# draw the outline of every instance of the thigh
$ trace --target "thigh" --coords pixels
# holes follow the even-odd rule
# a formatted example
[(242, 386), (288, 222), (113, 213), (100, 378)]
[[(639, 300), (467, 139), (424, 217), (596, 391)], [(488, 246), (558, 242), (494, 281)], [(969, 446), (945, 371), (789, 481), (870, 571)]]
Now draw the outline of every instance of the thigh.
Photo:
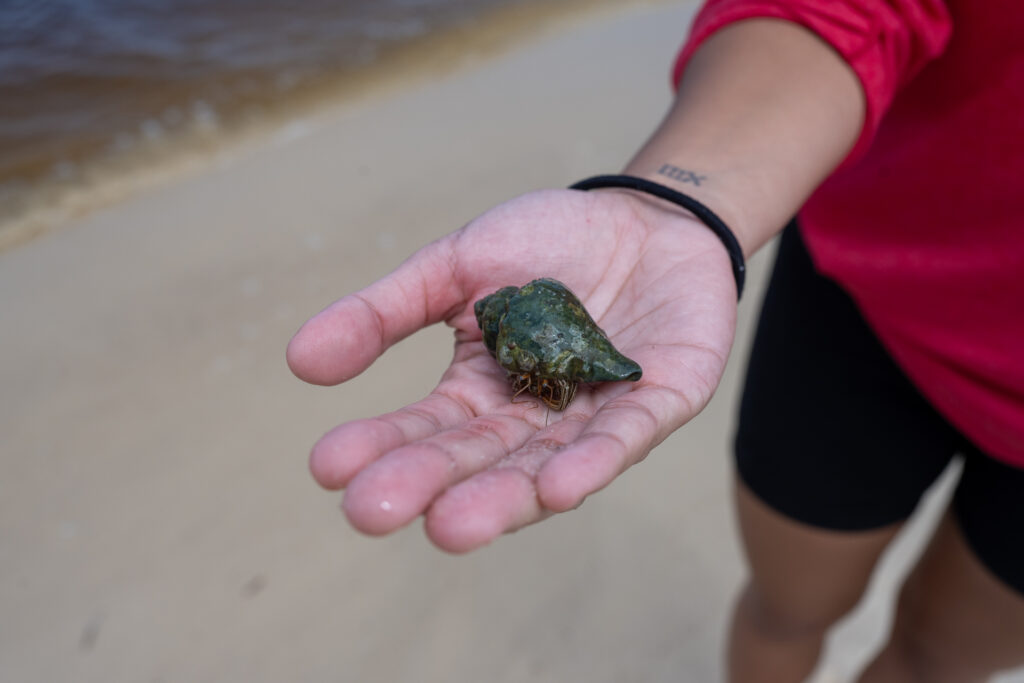
[(1024, 665), (1024, 470), (992, 459), (966, 443), (963, 470), (950, 511), (902, 589), (892, 642), (917, 659), (918, 668), (928, 671), (934, 680), (966, 681), (981, 680), (998, 671)]
[(783, 232), (749, 361), (735, 444), (738, 519), (751, 574), (751, 585), (764, 613), (795, 628), (820, 628), (834, 622), (858, 602), (869, 581), (878, 558), (929, 487), (950, 462), (960, 443), (958, 434), (927, 404), (886, 353), (848, 296), (838, 286), (816, 272), (793, 224)]
[[(983, 562), (954, 514), (947, 514), (925, 552), (902, 588), (890, 642), (859, 680), (864, 682), (914, 679), (945, 683), (957, 683), (987, 680), (992, 674), (1024, 665), (1024, 593), (997, 575)], [(1006, 536), (1017, 535), (1016, 543), (1020, 543), (1020, 527), (1003, 529)]]
[(735, 444), (737, 472), (742, 482), (767, 506), (795, 521), (824, 529), (853, 532), (886, 527), (908, 519), (925, 491), (948, 465), (960, 444), (960, 436), (926, 402), (885, 351), (849, 297), (835, 283), (817, 273), (793, 224), (783, 232), (749, 361)]
[[(1002, 463), (983, 454), (969, 444), (965, 447), (964, 468), (952, 503), (952, 513), (965, 544), (992, 576), (1020, 596), (1024, 596), (1024, 469)], [(1024, 632), (1019, 642), (1024, 649)]]
[(772, 509), (739, 480), (735, 493), (737, 518), (750, 575), (747, 598), (755, 603), (752, 607), (765, 628), (781, 637), (805, 633), (822, 632), (852, 609), (857, 604), (868, 585), (877, 560), (901, 527), (899, 523), (864, 531), (834, 531), (803, 524)]
[(858, 600), (882, 551), (956, 452), (969, 451), (951, 509), (903, 588), (890, 651), (902, 653), (875, 663), (882, 668), (912, 652), (918, 666), (954, 680), (972, 680), (992, 671), (1024, 663), (1024, 502), (1024, 471), (1003, 465), (975, 451), (919, 394), (886, 353), (848, 297), (835, 284), (816, 273), (793, 225), (783, 235), (750, 359), (736, 439), (738, 517), (758, 599), (775, 615), (798, 627), (833, 622)]

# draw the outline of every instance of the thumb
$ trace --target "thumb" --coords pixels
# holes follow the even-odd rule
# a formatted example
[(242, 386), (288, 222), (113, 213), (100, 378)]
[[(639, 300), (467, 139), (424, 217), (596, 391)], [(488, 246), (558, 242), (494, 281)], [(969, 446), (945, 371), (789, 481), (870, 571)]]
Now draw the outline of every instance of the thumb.
[(289, 343), (286, 355), (288, 366), (297, 377), (313, 384), (332, 385), (348, 380), (362, 372), (390, 346), (423, 327), (445, 319), (465, 304), (463, 293), (455, 280), (452, 264), (450, 238), (445, 238), (420, 249), (390, 274), (362, 290), (339, 299), (303, 325)]

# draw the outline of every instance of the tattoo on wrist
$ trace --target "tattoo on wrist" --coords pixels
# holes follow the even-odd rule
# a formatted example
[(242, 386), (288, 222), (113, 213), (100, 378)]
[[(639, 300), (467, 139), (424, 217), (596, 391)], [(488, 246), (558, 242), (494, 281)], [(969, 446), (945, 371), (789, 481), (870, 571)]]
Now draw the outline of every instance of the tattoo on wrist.
[(662, 165), (657, 174), (665, 176), (683, 183), (691, 183), (699, 187), (702, 181), (706, 180), (708, 176), (699, 175), (695, 172), (677, 167), (668, 163)]

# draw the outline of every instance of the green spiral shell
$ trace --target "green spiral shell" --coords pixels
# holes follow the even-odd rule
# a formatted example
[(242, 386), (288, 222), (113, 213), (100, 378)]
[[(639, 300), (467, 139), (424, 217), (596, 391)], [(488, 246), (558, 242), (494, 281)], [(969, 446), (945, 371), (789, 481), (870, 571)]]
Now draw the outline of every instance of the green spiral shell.
[(641, 366), (618, 351), (588, 313), (578, 298), (564, 285), (556, 280), (545, 278), (535, 280), (520, 288), (505, 287), (477, 301), (474, 310), (486, 347), (499, 364), (512, 375), (527, 374), (535, 378), (571, 382), (637, 381), (642, 375)]

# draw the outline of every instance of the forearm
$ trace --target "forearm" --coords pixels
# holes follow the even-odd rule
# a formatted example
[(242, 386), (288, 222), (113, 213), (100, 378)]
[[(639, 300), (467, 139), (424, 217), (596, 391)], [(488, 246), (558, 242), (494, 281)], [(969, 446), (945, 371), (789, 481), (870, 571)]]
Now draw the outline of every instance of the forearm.
[(704, 43), (687, 66), (676, 101), (657, 131), (626, 167), (625, 172), (670, 185), (702, 201), (720, 215), (736, 234), (746, 254), (750, 255), (777, 233), (851, 149), (861, 129), (864, 109), (862, 87), (853, 72), (830, 47), (805, 28), (781, 20), (757, 19), (739, 22), (718, 32)]

